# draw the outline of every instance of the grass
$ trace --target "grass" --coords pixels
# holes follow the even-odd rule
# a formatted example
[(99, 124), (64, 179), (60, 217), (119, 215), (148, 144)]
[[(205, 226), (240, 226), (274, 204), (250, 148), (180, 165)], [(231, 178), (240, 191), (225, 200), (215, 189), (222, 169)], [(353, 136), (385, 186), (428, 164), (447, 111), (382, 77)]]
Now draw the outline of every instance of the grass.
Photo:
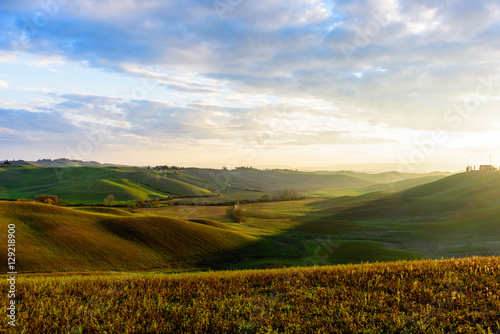
[[(16, 290), (18, 332), (85, 333), (136, 333), (161, 332), (217, 333), (496, 333), (500, 332), (500, 257), (467, 257), (472, 255), (491, 256), (500, 254), (500, 173), (478, 173), (460, 174), (396, 193), (374, 192), (359, 196), (242, 205), (248, 217), (243, 224), (235, 224), (226, 214), (228, 207), (174, 206), (138, 210), (134, 213), (110, 207), (64, 208), (49, 205), (17, 202), (0, 202), (1, 233), (5, 234), (7, 224), (16, 224), (16, 255), (18, 275)], [(127, 192), (138, 179), (145, 184), (152, 175), (144, 174), (138, 169), (65, 170), (91, 187), (115, 186)], [(0, 172), (1, 187), (25, 186), (36, 172), (47, 185), (52, 177), (33, 167), (14, 167), (9, 179)], [(293, 268), (186, 274), (164, 274), (182, 270), (219, 269), (277, 268)], [(176, 173), (175, 185), (180, 186), (202, 175), (185, 177)], [(165, 183), (159, 182), (152, 187), (144, 186), (142, 191), (154, 194)], [(420, 258), (440, 258), (465, 257), (461, 259), (435, 260), (420, 260)], [(6, 254), (8, 245), (0, 244), (0, 252)], [(7, 290), (6, 279), (0, 281), (0, 288)], [(0, 332), (7, 332), (5, 321)], [(78, 274), (59, 275), (65, 271)], [(7, 312), (3, 302), (0, 312)], [(294, 172), (280, 171), (284, 176)]]
[(323, 255), (328, 257), (324, 260), (329, 263), (344, 264), (366, 262), (389, 261), (424, 259), (421, 255), (415, 252), (411, 252), (393, 249), (385, 247), (380, 243), (369, 241), (337, 241), (322, 245), (319, 243), (315, 243), (315, 247), (320, 249), (314, 251), (319, 257), (322, 251)]
[(317, 210), (299, 219), (302, 223), (293, 228), (299, 233), (307, 233), (329, 235), (335, 240), (348, 240), (377, 241), (391, 248), (418, 253), (425, 257), (434, 258), (447, 257), (461, 257), (474, 255), (487, 256), (500, 254), (500, 220), (500, 204), (497, 199), (500, 195), (500, 173), (482, 173), (478, 172), (457, 174), (438, 181), (396, 193), (375, 193), (357, 197), (338, 198), (312, 204)]
[(113, 208), (99, 207), (77, 207), (72, 209), (82, 212), (94, 213), (103, 215), (124, 216), (135, 216), (131, 213), (120, 209)]
[(186, 169), (183, 173), (190, 176), (203, 179), (213, 179), (228, 184), (237, 189), (257, 190), (267, 192), (272, 192), (283, 189), (294, 189), (301, 192), (335, 187), (338, 188), (347, 188), (365, 186), (372, 184), (371, 182), (363, 180), (353, 176), (315, 173), (309, 173), (294, 171), (282, 171), (249, 169), (243, 169), (227, 171), (204, 169)]
[[(42, 204), (11, 202), (0, 202), (0, 218), (4, 230), (8, 224), (15, 224), (19, 245), (17, 251), (17, 265), (19, 272), (95, 271), (104, 270), (149, 270), (155, 268), (187, 268), (195, 266), (200, 262), (215, 264), (244, 257), (261, 256), (268, 256), (284, 251), (280, 247), (258, 237), (225, 227), (220, 223), (204, 221), (193, 222), (185, 220), (142, 213), (132, 214), (120, 210), (105, 208), (87, 210), (75, 210)], [(0, 245), (0, 252), (7, 253), (7, 244)]]
[[(71, 202), (88, 204), (93, 203), (102, 203), (105, 197), (110, 194), (114, 195), (117, 201), (127, 201), (150, 198), (163, 198), (176, 195), (187, 196), (211, 196), (212, 194), (209, 190), (175, 179), (165, 178), (165, 173), (161, 174), (155, 171), (142, 168), (124, 167), (77, 167), (55, 168), (39, 168), (24, 166), (12, 166), (0, 169), (0, 198), (9, 199), (30, 198), (43, 193), (56, 195), (60, 198)], [(201, 184), (204, 180), (195, 180)]]
[[(379, 183), (367, 186), (354, 188), (343, 188), (325, 189), (308, 193), (313, 196), (322, 197), (356, 196), (376, 192), (397, 192), (437, 181), (446, 177), (446, 175), (434, 175), (418, 177), (412, 177), (408, 179), (403, 179), (405, 175), (397, 177), (399, 174), (390, 174), (388, 175), (384, 173), (386, 176), (390, 182), (384, 183)], [(373, 180), (382, 181), (380, 178), (373, 178)], [(390, 180), (396, 179), (397, 181), (390, 181)]]
[[(343, 333), (494, 333), (500, 330), (498, 316), (500, 312), (500, 257), (463, 259), (378, 263), (373, 264), (184, 274), (123, 274), (84, 276), (80, 275), (62, 276), (19, 276), (17, 280), (17, 325), (14, 332), (75, 333)], [(0, 288), (6, 292), (8, 282), (2, 278)], [(1, 303), (0, 312), (7, 314), (6, 303)], [(4, 320), (2, 332), (8, 331)]]
[[(178, 205), (160, 208), (140, 209), (135, 214), (114, 208), (87, 208), (71, 210), (27, 203), (1, 203), (0, 216), (4, 221), (19, 224), (28, 249), (22, 255), (26, 262), (26, 271), (133, 270), (139, 269), (208, 267), (217, 268), (243, 268), (340, 264), (430, 258), (434, 259), (473, 256), (492, 256), (500, 254), (500, 204), (496, 204), (494, 199), (500, 197), (500, 173), (472, 173), (452, 176), (446, 179), (398, 193), (373, 193), (355, 197), (345, 197), (242, 205), (248, 218), (241, 224), (235, 223), (227, 214), (228, 206), (186, 206)], [(453, 193), (455, 205), (442, 194)], [(18, 208), (15, 214), (9, 213), (10, 208)]]
[[(295, 258), (283, 257), (274, 257), (259, 260), (251, 259), (234, 265), (241, 268), (263, 265), (275, 266), (284, 265), (322, 265), (403, 259), (464, 257), (469, 256), (494, 256), (500, 254), (500, 204), (497, 200), (500, 196), (500, 173), (463, 173), (397, 193), (378, 192), (357, 196), (347, 196), (330, 199), (311, 199), (299, 201), (248, 204), (242, 206), (247, 212), (248, 220), (237, 228), (257, 236), (291, 236), (298, 239), (305, 249), (301, 255)], [(163, 215), (175, 214), (174, 210), (185, 210), (184, 215), (189, 219), (190, 212), (197, 218), (211, 219), (225, 223), (229, 222), (224, 215), (225, 207), (195, 208), (165, 208)], [(325, 249), (330, 249), (335, 252), (324, 257)], [(318, 248), (321, 255), (315, 255)]]
[(17, 165), (0, 169), (0, 198), (7, 199), (30, 198), (43, 193), (54, 195), (71, 202), (87, 204), (102, 203), (105, 197), (112, 193), (117, 201), (124, 202), (149, 198), (153, 199), (174, 196), (206, 196), (206, 198), (196, 199), (191, 198), (177, 200), (182, 204), (189, 204), (193, 202), (200, 204), (212, 204), (243, 200), (255, 200), (265, 195), (271, 197), (277, 191), (284, 189), (291, 189), (316, 196), (325, 197), (362, 194), (374, 191), (398, 191), (443, 177), (443, 174), (435, 175), (402, 174), (396, 173), (368, 174), (349, 172), (338, 173), (302, 172), (286, 170), (273, 170), (241, 169), (229, 171), (210, 169), (189, 168), (177, 171), (158, 171), (133, 167), (78, 167), (48, 168)]
[[(500, 173), (482, 173), (478, 172), (454, 175), (441, 180), (396, 193), (375, 192), (359, 196), (347, 196), (329, 199), (310, 199), (297, 201), (260, 203), (243, 205), (248, 219), (242, 224), (235, 224), (227, 214), (227, 206), (188, 206), (178, 205), (159, 208), (141, 209), (135, 214), (112, 208), (87, 208), (69, 211), (42, 214), (26, 210), (15, 218), (20, 224), (27, 224), (25, 233), (32, 235), (42, 234), (43, 229), (52, 228), (50, 232), (75, 231), (75, 244), (80, 246), (81, 235), (96, 233), (96, 240), (112, 244), (116, 252), (132, 253), (131, 266), (123, 265), (125, 259), (92, 260), (96, 253), (70, 251), (71, 239), (67, 235), (64, 240), (54, 236), (55, 246), (51, 248), (48, 242), (38, 238), (32, 249), (47, 251), (47, 261), (59, 268), (57, 257), (62, 256), (70, 268), (91, 267), (98, 263), (99, 270), (123, 268), (135, 269), (141, 262), (145, 262), (140, 268), (175, 265), (179, 266), (201, 262), (212, 265), (213, 258), (225, 259), (230, 249), (242, 262), (229, 261), (229, 266), (249, 268), (256, 260), (256, 256), (267, 256), (257, 260), (272, 265), (287, 264), (291, 265), (353, 263), (402, 259), (500, 255), (500, 205), (496, 199), (500, 196)], [(118, 227), (110, 229), (112, 223), (130, 230), (129, 234), (142, 232), (142, 223), (151, 235), (157, 233), (155, 228), (174, 226), (170, 221), (188, 221), (183, 226), (197, 226), (201, 228), (215, 228), (219, 231), (239, 233), (244, 238), (235, 243), (220, 241), (220, 247), (211, 243), (210, 238), (217, 238), (215, 232), (202, 241), (211, 247), (198, 249), (200, 256), (180, 247), (186, 256), (166, 256), (173, 249), (152, 249), (137, 240), (126, 239), (118, 233)], [(326, 241), (336, 246), (334, 255), (314, 258), (315, 244)], [(97, 168), (97, 173), (129, 173), (131, 181), (140, 174), (138, 169)], [(43, 252), (33, 251), (29, 258), (34, 263), (40, 263)], [(64, 169), (69, 173), (75, 173), (82, 177), (87, 175), (85, 169)], [(22, 174), (32, 170), (39, 172), (40, 168), (24, 167), (13, 169)], [(273, 245), (278, 247), (276, 254), (269, 250)], [(13, 216), (3, 215), (6, 220), (12, 221)], [(194, 238), (193, 242), (203, 243)], [(293, 172), (280, 172), (287, 175)], [(161, 256), (156, 253), (167, 252)], [(256, 251), (261, 248), (267, 251)]]

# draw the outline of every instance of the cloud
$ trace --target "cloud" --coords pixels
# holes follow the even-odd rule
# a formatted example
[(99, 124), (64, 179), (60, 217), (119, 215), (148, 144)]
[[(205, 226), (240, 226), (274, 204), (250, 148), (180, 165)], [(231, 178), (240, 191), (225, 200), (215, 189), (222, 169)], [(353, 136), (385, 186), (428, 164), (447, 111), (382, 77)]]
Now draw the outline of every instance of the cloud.
[[(58, 102), (29, 111), (44, 111), (44, 117), (49, 117), (51, 111), (79, 130), (107, 122), (113, 124), (112, 144), (142, 142), (148, 138), (159, 145), (166, 142), (180, 146), (182, 139), (198, 145), (211, 142), (256, 142), (254, 133), (268, 130), (269, 124), (277, 120), (288, 122), (289, 127), (275, 133), (271, 142), (275, 145), (286, 143), (297, 146), (337, 143), (367, 145), (370, 141), (376, 147), (399, 142), (397, 137), (414, 136), (439, 128), (451, 133), (477, 133), (494, 130), (498, 101), (494, 98), (500, 90), (495, 78), (500, 78), (498, 33), (500, 29), (500, 5), (497, 1), (447, 0), (430, 1), (392, 0), (329, 1), (311, 0), (264, 0), (233, 2), (225, 10), (215, 7), (213, 0), (172, 2), (160, 1), (82, 0), (61, 5), (45, 24), (30, 30), (30, 20), (35, 12), (45, 10), (38, 4), (26, 1), (12, 2), (1, 9), (7, 14), (0, 19), (0, 62), (16, 62), (31, 66), (57, 66), (79, 64), (136, 79), (149, 87), (159, 87), (164, 94), (124, 98), (120, 89), (112, 87), (101, 94), (51, 92)], [(473, 111), (460, 109), (470, 98), (479, 101)], [(477, 97), (476, 90), (486, 81), (494, 81)], [(0, 80), (0, 87), (9, 88), (6, 82)]]
[(0, 88), (9, 88), (9, 86), (7, 82), (3, 80), (0, 80)]

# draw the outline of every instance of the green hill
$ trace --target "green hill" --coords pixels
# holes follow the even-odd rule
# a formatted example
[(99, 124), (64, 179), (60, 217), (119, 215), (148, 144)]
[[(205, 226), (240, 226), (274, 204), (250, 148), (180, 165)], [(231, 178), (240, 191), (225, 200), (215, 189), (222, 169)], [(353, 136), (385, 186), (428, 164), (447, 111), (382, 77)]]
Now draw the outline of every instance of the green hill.
[(443, 177), (451, 175), (450, 173), (446, 172), (417, 173), (404, 173), (393, 171), (389, 172), (377, 173), (367, 173), (348, 171), (341, 171), (339, 172), (329, 172), (331, 173), (349, 176), (358, 178), (367, 181), (378, 184), (386, 184), (401, 181), (421, 178), (434, 176), (435, 177)]
[[(182, 170), (173, 170), (159, 171), (135, 167), (103, 167), (81, 166), (77, 164), (99, 164), (94, 162), (85, 163), (71, 160), (60, 159), (56, 161), (40, 160), (46, 164), (53, 163), (76, 167), (43, 167), (27, 165), (13, 165), (0, 168), (0, 199), (32, 198), (43, 193), (57, 196), (64, 200), (82, 204), (101, 203), (108, 194), (114, 195), (116, 201), (131, 201), (149, 198), (153, 199), (171, 196), (212, 196), (211, 202), (223, 202), (248, 199), (254, 200), (266, 195), (270, 196), (279, 190), (290, 189), (303, 193), (324, 197), (356, 195), (379, 191), (398, 191), (436, 180), (444, 176), (440, 173), (424, 174), (402, 174), (395, 172), (372, 174), (349, 172), (302, 172), (290, 170), (260, 170), (252, 168), (239, 168), (235, 170), (223, 170), (196, 168), (189, 168)], [(217, 192), (222, 196), (217, 197), (213, 192)]]
[(377, 177), (382, 174), (378, 174), (373, 177), (373, 181), (378, 180), (380, 183), (373, 184), (368, 186), (342, 189), (329, 189), (312, 192), (311, 194), (315, 196), (329, 197), (350, 196), (354, 196), (366, 194), (374, 192), (396, 192), (401, 191), (432, 182), (445, 178), (447, 175), (442, 174), (436, 175), (416, 176), (412, 174), (404, 175), (397, 173), (383, 173), (384, 176), (391, 175), (386, 179)]
[(318, 233), (332, 235), (335, 242), (343, 240), (375, 241), (394, 249), (416, 252), (426, 257), (434, 258), (447, 257), (460, 257), (474, 255), (490, 256), (500, 254), (500, 172), (473, 172), (453, 175), (443, 179), (396, 193), (374, 193), (358, 197), (348, 197), (324, 200), (313, 214), (305, 215), (295, 230), (308, 233)]
[[(190, 267), (202, 261), (216, 263), (242, 257), (273, 255), (281, 250), (279, 246), (250, 235), (224, 228), (217, 224), (206, 221), (192, 222), (179, 219), (149, 215), (128, 215), (111, 210), (88, 212), (42, 204), (11, 202), (0, 202), (0, 218), (3, 230), (10, 224), (16, 224), (16, 254), (17, 268), (19, 272), (97, 271), (104, 270), (134, 270), (160, 268)], [(7, 253), (7, 242), (0, 246), (0, 252)]]
[(289, 170), (262, 170), (250, 168), (239, 168), (241, 169), (227, 171), (204, 169), (186, 169), (183, 173), (187, 175), (201, 179), (213, 180), (219, 182), (230, 184), (232, 188), (239, 189), (248, 189), (272, 192), (284, 189), (292, 189), (302, 192), (330, 188), (351, 188), (372, 185), (373, 183), (352, 176), (293, 171)]
[[(174, 195), (189, 196), (204, 196), (211, 195), (210, 191), (182, 181), (170, 178), (165, 173), (161, 174), (155, 171), (142, 168), (126, 167), (76, 167), (54, 168), (39, 168), (27, 166), (11, 166), (0, 169), (0, 198), (9, 199), (30, 198), (43, 193), (57, 196), (62, 199), (78, 203), (101, 203), (107, 195), (114, 194), (116, 201), (125, 201), (149, 198), (163, 198)], [(197, 180), (199, 184), (204, 180)]]
[(453, 175), (440, 180), (415, 187), (393, 194), (388, 195), (376, 200), (338, 212), (336, 208), (332, 209), (341, 217), (361, 218), (365, 217), (374, 218), (406, 218), (435, 216), (444, 214), (461, 212), (465, 215), (474, 210), (500, 209), (500, 173), (492, 172), (473, 172)]

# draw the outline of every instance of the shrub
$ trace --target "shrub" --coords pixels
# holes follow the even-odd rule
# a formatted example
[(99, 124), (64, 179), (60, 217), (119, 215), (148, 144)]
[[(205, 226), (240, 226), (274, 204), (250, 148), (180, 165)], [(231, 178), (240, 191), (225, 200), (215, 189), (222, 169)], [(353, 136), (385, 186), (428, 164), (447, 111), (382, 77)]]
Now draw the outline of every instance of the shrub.
[(48, 197), (44, 199), (44, 203), (49, 205), (53, 205), (54, 203), (54, 201), (50, 198)]
[(293, 200), (305, 198), (299, 194), (296, 190), (290, 189), (284, 189), (277, 191), (274, 195), (274, 200), (280, 201)]
[(112, 205), (115, 200), (115, 199), (114, 195), (110, 194), (104, 199), (104, 203), (108, 205)]
[(227, 215), (233, 219), (236, 223), (241, 223), (245, 222), (247, 218), (246, 213), (246, 212), (239, 204), (235, 204), (234, 207), (229, 207), (227, 211)]
[(53, 202), (50, 204), (57, 204), (59, 201), (58, 197), (55, 195), (51, 195), (41, 194), (43, 195), (38, 195), (33, 198), (34, 201), (40, 203), (47, 203), (45, 199), (49, 199)]

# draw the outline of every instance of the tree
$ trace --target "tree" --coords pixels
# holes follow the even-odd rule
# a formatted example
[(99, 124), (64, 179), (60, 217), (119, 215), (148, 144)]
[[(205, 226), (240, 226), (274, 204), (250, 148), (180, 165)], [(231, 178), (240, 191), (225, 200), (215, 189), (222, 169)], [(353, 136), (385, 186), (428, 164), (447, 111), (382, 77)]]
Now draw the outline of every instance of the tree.
[(232, 217), (235, 222), (237, 223), (241, 223), (245, 222), (247, 218), (246, 213), (246, 212), (238, 203), (233, 206), (235, 207), (229, 207), (227, 211), (227, 214), (231, 217)]
[(292, 189), (285, 189), (277, 191), (274, 195), (274, 199), (278, 201), (294, 200), (303, 198), (298, 192)]
[(53, 202), (49, 204), (58, 204), (59, 199), (58, 198), (56, 195), (51, 195), (41, 194), (43, 195), (38, 195), (33, 198), (34, 201), (40, 203), (47, 203), (45, 199), (49, 199)]
[(262, 201), (270, 201), (271, 199), (269, 195), (267, 194), (265, 194), (261, 196), (260, 199)]
[(113, 203), (115, 199), (114, 195), (110, 194), (104, 199), (104, 203), (108, 205), (112, 205), (112, 203)]
[(54, 202), (51, 198), (47, 197), (44, 199), (44, 203), (49, 205), (53, 205), (54, 203)]

